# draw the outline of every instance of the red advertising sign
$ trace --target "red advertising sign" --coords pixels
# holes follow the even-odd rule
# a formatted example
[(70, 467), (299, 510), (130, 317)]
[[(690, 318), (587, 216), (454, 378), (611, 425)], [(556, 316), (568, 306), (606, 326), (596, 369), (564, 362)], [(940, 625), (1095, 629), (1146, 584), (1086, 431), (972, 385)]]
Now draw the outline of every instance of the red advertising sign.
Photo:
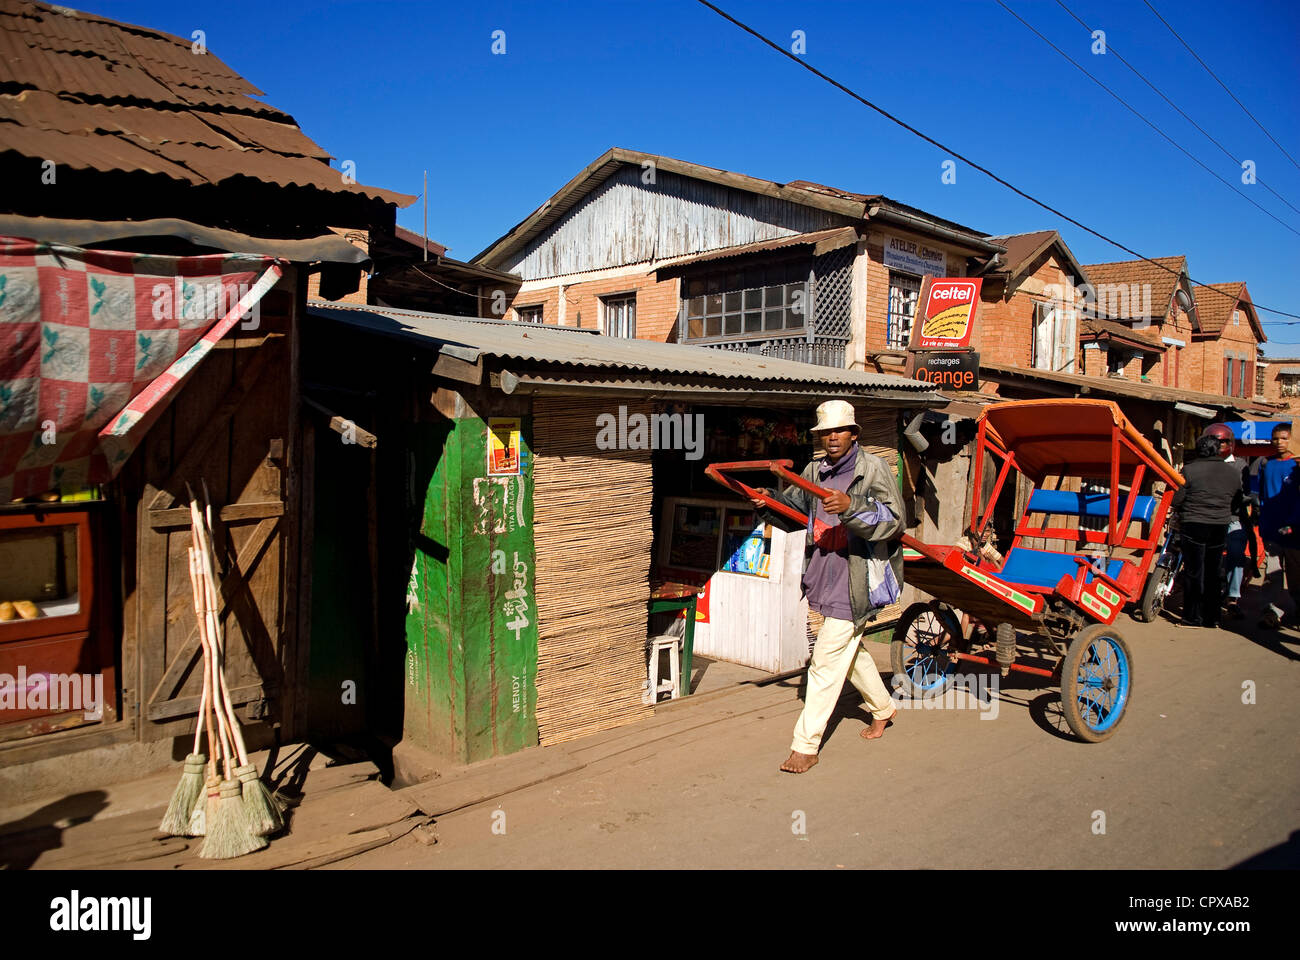
[(982, 280), (978, 278), (959, 278), (937, 279), (926, 278), (921, 294), (919, 306), (914, 324), (914, 338), (913, 349), (932, 349), (949, 350), (969, 347)]

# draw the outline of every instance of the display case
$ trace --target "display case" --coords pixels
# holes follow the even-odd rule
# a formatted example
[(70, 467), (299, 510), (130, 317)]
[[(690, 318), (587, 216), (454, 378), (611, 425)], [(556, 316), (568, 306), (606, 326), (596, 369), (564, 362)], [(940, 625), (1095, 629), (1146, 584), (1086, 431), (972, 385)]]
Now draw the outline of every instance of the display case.
[[(8, 685), (0, 700), (0, 741), (82, 725), (115, 716), (115, 676), (111, 638), (103, 619), (99, 585), (104, 574), (95, 560), (100, 534), (100, 505), (78, 504), (0, 511), (0, 682)], [(99, 689), (99, 716), (92, 718), (83, 697)]]
[(681, 579), (701, 580), (721, 571), (767, 578), (770, 572), (772, 528), (761, 521), (752, 506), (722, 499), (672, 497), (665, 500), (658, 567), (666, 574)]

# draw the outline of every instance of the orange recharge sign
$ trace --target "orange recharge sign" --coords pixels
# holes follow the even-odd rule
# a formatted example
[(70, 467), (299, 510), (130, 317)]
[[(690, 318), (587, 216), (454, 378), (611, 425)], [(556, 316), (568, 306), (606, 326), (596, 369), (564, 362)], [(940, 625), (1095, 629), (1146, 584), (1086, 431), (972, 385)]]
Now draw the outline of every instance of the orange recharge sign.
[(946, 279), (929, 279), (921, 299), (921, 308), (918, 312), (914, 349), (934, 349), (947, 350), (969, 347), (982, 280), (978, 278), (950, 278)]

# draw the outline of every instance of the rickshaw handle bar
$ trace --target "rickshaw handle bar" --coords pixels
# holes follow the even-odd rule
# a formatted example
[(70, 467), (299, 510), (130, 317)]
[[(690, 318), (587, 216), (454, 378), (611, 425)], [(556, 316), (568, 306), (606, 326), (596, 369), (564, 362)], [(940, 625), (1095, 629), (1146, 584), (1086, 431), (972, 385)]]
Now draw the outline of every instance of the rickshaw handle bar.
[(803, 526), (807, 525), (809, 517), (756, 488), (751, 487), (733, 478), (724, 475), (724, 471), (731, 472), (766, 470), (820, 498), (828, 495), (833, 491), (818, 486), (791, 471), (794, 462), (788, 460), (755, 460), (711, 464), (705, 470), (706, 475), (719, 484), (749, 499), (759, 499), (774, 511)]

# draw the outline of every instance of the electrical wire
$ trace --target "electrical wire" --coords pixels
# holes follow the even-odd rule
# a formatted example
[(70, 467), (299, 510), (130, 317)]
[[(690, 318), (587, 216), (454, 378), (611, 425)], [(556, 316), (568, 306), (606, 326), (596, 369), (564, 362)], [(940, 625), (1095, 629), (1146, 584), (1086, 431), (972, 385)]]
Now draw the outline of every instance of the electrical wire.
[(1212, 176), (1273, 220), (1300, 237), (1300, 231), (1275, 215), (1221, 176), (1171, 137), (1114, 91), (1018, 14), (1002, 0), (994, 1), (1072, 65), (1105, 91), (1161, 137)]
[[(1242, 159), (1237, 157), (1167, 96), (1164, 92), (1118, 53), (1107, 39), (1105, 50), (1107, 55), (1112, 55), (1142, 81), (1200, 133), (1212, 143), (1239, 168), (1243, 165)], [(1255, 183), (1267, 190), (1296, 213), (1300, 213), (1300, 209), (1291, 203), (1260, 178), (1256, 176)], [(1091, 35), (1094, 31), (1086, 22), (1077, 15), (1061, 0), (1054, 0), (1059, 6)]]
[(1142, 0), (1147, 7), (1215, 80), (1233, 100), (1287, 158), (1295, 166), (1300, 170), (1300, 165), (1232, 92), (1226, 85), (1156, 9), (1148, 0)]
[[(696, 1), (779, 53), (905, 130), (965, 163), (1022, 198), (1103, 241), (1170, 274), (1179, 275), (1177, 271), (1141, 254), (1120, 242), (1088, 226), (1060, 210), (1020, 189), (984, 166), (926, 134), (785, 49), (778, 44), (707, 0)], [(1254, 303), (1255, 309), (1294, 319), (1286, 322), (1300, 323), (1300, 315)], [(1208, 285), (1188, 278), (1192, 284), (1214, 290)], [(1221, 291), (1213, 291), (1229, 297)]]

